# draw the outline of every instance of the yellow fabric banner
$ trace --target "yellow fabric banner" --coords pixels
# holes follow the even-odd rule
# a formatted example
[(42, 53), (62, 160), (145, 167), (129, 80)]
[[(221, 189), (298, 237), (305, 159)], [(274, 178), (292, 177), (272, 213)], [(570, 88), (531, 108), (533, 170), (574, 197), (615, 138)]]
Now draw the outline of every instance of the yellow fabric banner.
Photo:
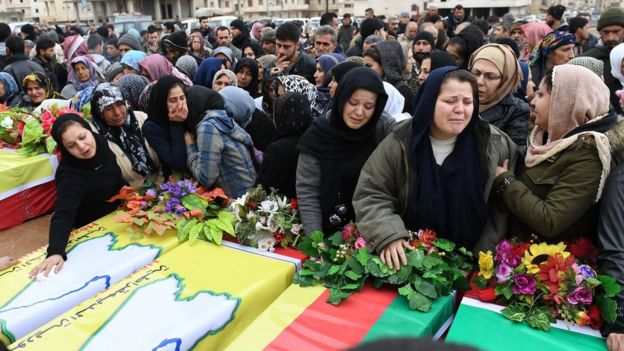
[(25, 157), (20, 155), (14, 150), (0, 149), (0, 188), (0, 201), (20, 191), (54, 180), (54, 176), (58, 162), (55, 155), (43, 154), (30, 157)]

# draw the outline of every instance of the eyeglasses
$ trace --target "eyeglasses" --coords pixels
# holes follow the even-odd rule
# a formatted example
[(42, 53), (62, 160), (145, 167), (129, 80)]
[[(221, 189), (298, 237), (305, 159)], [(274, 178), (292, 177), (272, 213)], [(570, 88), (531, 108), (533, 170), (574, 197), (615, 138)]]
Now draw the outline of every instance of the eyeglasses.
[(496, 81), (501, 79), (503, 77), (500, 75), (496, 75), (493, 73), (485, 73), (481, 72), (478, 70), (473, 70), (472, 73), (478, 80), (482, 75), (486, 81)]

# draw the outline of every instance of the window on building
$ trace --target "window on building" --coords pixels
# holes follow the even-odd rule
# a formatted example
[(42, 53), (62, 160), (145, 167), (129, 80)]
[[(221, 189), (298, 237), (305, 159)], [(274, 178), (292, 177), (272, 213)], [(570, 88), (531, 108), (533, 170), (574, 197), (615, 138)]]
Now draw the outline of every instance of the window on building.
[(263, 0), (259, 0), (259, 5), (262, 6), (263, 4)]
[(229, 2), (230, 1), (225, 1), (225, 8), (229, 8), (230, 7)]
[(35, 13), (39, 13), (39, 9), (35, 9)]
[(253, 0), (248, 0), (248, 7), (252, 7), (253, 5)]

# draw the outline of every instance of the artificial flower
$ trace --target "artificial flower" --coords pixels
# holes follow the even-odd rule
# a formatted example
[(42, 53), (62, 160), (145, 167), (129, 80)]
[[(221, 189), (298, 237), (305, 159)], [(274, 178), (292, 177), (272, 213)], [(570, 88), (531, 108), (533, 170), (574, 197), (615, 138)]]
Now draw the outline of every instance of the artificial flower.
[(342, 230), (342, 239), (345, 241), (349, 240), (352, 236), (353, 237), (356, 232), (356, 227), (352, 224), (347, 224)]
[(520, 257), (524, 256), (525, 252), (530, 248), (531, 244), (529, 243), (518, 243), (514, 245), (513, 244), (512, 250), (511, 250), (513, 254)]
[(298, 224), (294, 224), (290, 230), (294, 235), (299, 235), (302, 229), (302, 225)]
[(553, 256), (549, 256), (546, 262), (541, 263), (539, 266), (538, 276), (541, 282), (545, 284), (549, 289), (551, 294), (558, 294), (559, 286), (564, 274), (570, 269), (574, 263), (574, 256), (570, 255), (565, 256), (561, 253), (557, 253)]
[(518, 295), (523, 294), (525, 295), (534, 293), (536, 289), (536, 282), (534, 278), (530, 275), (526, 274), (518, 274), (514, 276), (513, 282), (514, 282), (512, 288), (512, 293)]
[(479, 261), (478, 259), (479, 267), (479, 271), (478, 275), (481, 276), (487, 280), (491, 278), (494, 272), (494, 264), (493, 259), (492, 252), (488, 250), (487, 252), (479, 252)]
[(585, 312), (584, 311), (580, 311), (576, 314), (575, 318), (575, 322), (580, 326), (583, 327), (587, 325), (590, 321), (591, 319), (589, 315)]
[(365, 247), (366, 246), (366, 242), (364, 238), (360, 237), (356, 239), (354, 246), (356, 250), (358, 250)]
[(578, 237), (573, 240), (569, 243), (568, 248), (571, 254), (580, 259), (595, 260), (598, 254), (598, 249), (592, 242), (592, 241), (584, 237)]
[(587, 314), (588, 314), (590, 318), (589, 326), (594, 329), (600, 329), (604, 323), (601, 316), (600, 312), (600, 308), (596, 305), (591, 305)]
[(274, 232), (273, 235), (273, 237), (278, 243), (282, 241), (284, 238), (285, 237), (283, 233), (279, 232)]
[(13, 128), (14, 122), (12, 118), (10, 117), (6, 117), (0, 122), (0, 126), (6, 129), (9, 129)]
[(279, 207), (278, 203), (279, 202), (270, 200), (266, 200), (261, 202), (260, 207), (259, 209), (264, 212), (271, 213), (278, 211)]
[(290, 203), (290, 207), (291, 209), (296, 210), (298, 209), (298, 203), (297, 199), (292, 199)]
[(566, 296), (566, 300), (571, 304), (575, 305), (579, 303), (585, 305), (589, 305), (593, 302), (592, 294), (591, 290), (585, 287), (577, 287), (574, 291)]
[(571, 255), (569, 252), (565, 251), (566, 247), (564, 243), (561, 242), (555, 245), (550, 245), (546, 243), (534, 244), (530, 246), (528, 250), (526, 250), (522, 263), (525, 265), (527, 272), (531, 274), (537, 274), (540, 270), (540, 264), (548, 259), (548, 257), (552, 257), (558, 254), (562, 255), (564, 259)]
[(491, 302), (495, 300), (496, 299), (495, 288), (491, 287), (489, 288), (483, 289), (478, 291), (479, 297), (480, 300), (486, 302)]
[(505, 256), (510, 255), (512, 252), (512, 246), (509, 241), (505, 240), (503, 240), (497, 245), (496, 245), (495, 249), (496, 255), (494, 256), (494, 260), (498, 262), (501, 262)]
[(436, 239), (436, 235), (435, 231), (428, 229), (424, 229), (426, 230), (420, 230), (418, 233), (418, 238), (421, 242), (424, 247), (430, 247)]
[(508, 281), (512, 276), (513, 274), (514, 268), (504, 263), (500, 263), (497, 267), (496, 270), (496, 274), (497, 282), (500, 283), (504, 283)]

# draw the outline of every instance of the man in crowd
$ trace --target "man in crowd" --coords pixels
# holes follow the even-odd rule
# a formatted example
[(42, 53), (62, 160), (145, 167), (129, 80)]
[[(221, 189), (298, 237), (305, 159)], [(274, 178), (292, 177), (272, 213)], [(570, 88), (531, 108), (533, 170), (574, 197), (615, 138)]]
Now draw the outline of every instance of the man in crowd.
[(597, 27), (600, 34), (600, 40), (594, 48), (586, 52), (584, 56), (593, 57), (603, 61), (604, 65), (604, 70), (603, 75), (605, 83), (609, 88), (611, 93), (611, 102), (616, 112), (620, 114), (624, 113), (619, 103), (619, 98), (615, 95), (615, 91), (621, 89), (621, 85), (617, 79), (613, 77), (610, 61), (610, 53), (613, 48), (624, 41), (624, 10), (617, 8), (610, 8), (601, 14)]
[(87, 40), (87, 44), (89, 52), (94, 59), (96, 64), (97, 64), (102, 72), (106, 71), (110, 65), (110, 62), (102, 55), (103, 51), (104, 39), (96, 33), (89, 36)]
[(113, 38), (112, 38), (106, 41), (106, 57), (107, 59), (111, 64), (116, 62), (120, 62), (121, 58), (121, 54), (117, 48), (117, 39)]
[(117, 49), (120, 53), (122, 58), (128, 51), (132, 50), (136, 50), (140, 51), (142, 50), (142, 46), (139, 40), (133, 35), (129, 33), (126, 33), (119, 38), (117, 42)]
[[(598, 43), (599, 39), (597, 36), (590, 32), (589, 31), (588, 38), (589, 39), (584, 40), (582, 44), (583, 52), (587, 52), (591, 49)], [(577, 14), (577, 17), (580, 17), (586, 19), (591, 25), (591, 15), (587, 12), (581, 12)]]
[(400, 35), (399, 36), (397, 40), (402, 44), (402, 45), (407, 46), (411, 45), (418, 33), (418, 24), (415, 22), (409, 22), (406, 27), (405, 31), (406, 32)]
[(424, 32), (422, 31), (429, 32), (433, 37), (436, 48), (438, 43), (438, 38), (440, 31), (436, 26), (435, 24), (429, 22), (425, 22), (420, 26), (419, 31), (420, 32)]
[(351, 14), (343, 14), (342, 25), (339, 30), (338, 35), (338, 42), (340, 46), (343, 51), (347, 51), (349, 49), (350, 43), (353, 37), (353, 33), (354, 27), (352, 23)]
[(569, 20), (569, 32), (575, 35), (575, 43), (574, 50), (575, 56), (580, 56), (584, 54), (583, 46), (583, 42), (589, 38), (589, 23), (587, 19), (580, 17), (575, 17)]
[(471, 22), (471, 18), (465, 14), (465, 10), (461, 4), (459, 4), (454, 7), (453, 11), (452, 16), (449, 16), (446, 20), (447, 34), (450, 38), (456, 34), (456, 29), (458, 25), (464, 22)]
[(420, 67), (423, 59), (427, 56), (434, 50), (435, 46), (434, 38), (428, 31), (423, 31), (418, 33), (414, 39), (414, 43), (412, 48), (413, 54), (416, 64), (417, 72), (420, 73)]
[(38, 64), (42, 67), (44, 71), (46, 76), (50, 79), (51, 84), (54, 91), (60, 92), (62, 88), (60, 85), (56, 75), (54, 64), (55, 64), (55, 53), (54, 49), (55, 45), (53, 41), (44, 35), (39, 38), (36, 44), (36, 48), (37, 52), (35, 56), (32, 60), (33, 62)]
[(375, 18), (374, 10), (371, 8), (367, 8), (365, 11), (365, 18)]
[(260, 43), (266, 54), (272, 55), (276, 55), (276, 30), (270, 27), (266, 27), (262, 29), (260, 39)]
[(523, 28), (522, 27), (522, 22), (516, 22), (512, 24), (511, 29), (511, 38), (517, 44), (519, 52), (523, 52), (527, 43)]
[(400, 14), (399, 25), (398, 34), (401, 34), (405, 32), (405, 29), (407, 25), (410, 21), (410, 17), (408, 12), (403, 12)]
[(217, 47), (226, 47), (230, 48), (237, 59), (240, 59), (242, 55), (242, 51), (236, 47), (231, 43), (232, 39), (230, 28), (222, 26), (217, 29), (216, 33)]
[(3, 71), (12, 75), (21, 90), (21, 83), (27, 74), (37, 71), (45, 74), (44, 69), (38, 64), (28, 59), (24, 53), (24, 39), (17, 36), (10, 36), (6, 41), (7, 64)]
[(329, 26), (333, 28), (336, 32), (339, 30), (338, 17), (335, 13), (329, 12), (327, 12), (322, 15), (320, 19), (320, 26)]
[(429, 22), (434, 23), (439, 19), (438, 10), (439, 9), (435, 6), (428, 6), (427, 9), (427, 13), (418, 20), (418, 24), (420, 25), (425, 22)]
[(337, 46), (337, 35), (335, 30), (330, 26), (325, 25), (317, 29), (316, 33), (314, 37), (314, 49), (315, 57), (318, 58), (323, 55), (331, 53), (336, 52)]
[(546, 24), (550, 26), (554, 31), (561, 31), (568, 32), (568, 25), (562, 25), (561, 21), (564, 14), (566, 10), (566, 7), (560, 4), (549, 7), (547, 10), (545, 20)]
[(158, 53), (160, 48), (159, 47), (160, 34), (158, 29), (159, 28), (153, 25), (148, 26), (148, 38), (147, 43), (143, 46), (145, 47), (145, 51), (149, 56), (149, 54)]
[(511, 29), (510, 27), (506, 27), (506, 23), (504, 22), (498, 22), (494, 27), (494, 39), (495, 41), (499, 39), (506, 38), (510, 38), (511, 36)]
[(364, 41), (368, 36), (373, 35), (377, 35), (386, 38), (387, 33), (385, 32), (384, 25), (383, 21), (377, 18), (368, 18), (364, 20), (360, 26), (360, 32), (354, 43), (354, 46), (349, 49), (346, 53), (347, 56), (362, 56), (363, 52), (362, 48)]
[(388, 34), (395, 38), (395, 39), (398, 38), (399, 34), (398, 35), (399, 27), (399, 19), (395, 16), (390, 16), (387, 21), (388, 25)]
[[(316, 69), (316, 60), (309, 56), (302, 53), (300, 50), (301, 45), (299, 40), (300, 36), (300, 29), (294, 22), (286, 22), (279, 26), (276, 31), (276, 41), (277, 61), (273, 64), (288, 74), (294, 74), (302, 76), (307, 79), (310, 83), (315, 84), (314, 74)], [(272, 65), (268, 65), (269, 70)]]

